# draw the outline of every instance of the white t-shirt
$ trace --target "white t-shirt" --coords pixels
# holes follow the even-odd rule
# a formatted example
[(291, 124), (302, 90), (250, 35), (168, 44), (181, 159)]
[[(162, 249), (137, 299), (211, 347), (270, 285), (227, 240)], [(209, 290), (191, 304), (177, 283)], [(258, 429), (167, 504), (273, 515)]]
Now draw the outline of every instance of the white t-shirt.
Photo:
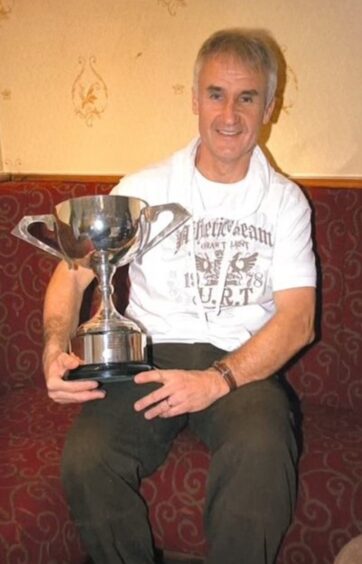
[[(311, 243), (310, 207), (300, 188), (272, 169), (259, 147), (255, 147), (247, 175), (242, 181), (230, 184), (222, 184), (209, 181), (200, 174), (194, 164), (198, 140), (194, 140), (189, 146), (173, 155), (169, 160), (124, 178), (113, 190), (113, 194), (142, 198), (151, 206), (173, 202), (180, 203), (193, 215), (191, 219), (138, 260), (134, 260), (130, 265), (131, 290), (127, 315), (140, 325), (153, 342), (208, 342), (229, 352), (244, 343), (272, 317), (275, 311), (273, 292), (289, 288), (316, 285), (315, 261)], [(161, 219), (151, 228), (151, 237), (161, 227)]]

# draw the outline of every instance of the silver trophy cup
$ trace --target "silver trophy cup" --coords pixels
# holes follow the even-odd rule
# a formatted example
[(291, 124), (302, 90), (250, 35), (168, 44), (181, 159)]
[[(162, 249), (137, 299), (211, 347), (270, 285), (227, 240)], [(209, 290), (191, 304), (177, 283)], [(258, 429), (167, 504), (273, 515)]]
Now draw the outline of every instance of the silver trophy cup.
[[(13, 230), (12, 234), (57, 257), (66, 260), (70, 268), (80, 266), (91, 269), (96, 275), (101, 296), (101, 301), (98, 311), (90, 320), (79, 326), (75, 335), (71, 340), (69, 348), (85, 362), (80, 367), (69, 372), (67, 379), (94, 379), (105, 382), (129, 379), (139, 371), (150, 369), (145, 359), (146, 337), (138, 325), (120, 314), (114, 307), (112, 279), (116, 269), (140, 257), (156, 245), (189, 219), (190, 215), (181, 205), (173, 203), (149, 207), (146, 202), (140, 199), (114, 195), (99, 195), (73, 198), (56, 205), (53, 214), (25, 216)], [(172, 218), (162, 230), (150, 239), (151, 226), (162, 212), (171, 212)]]

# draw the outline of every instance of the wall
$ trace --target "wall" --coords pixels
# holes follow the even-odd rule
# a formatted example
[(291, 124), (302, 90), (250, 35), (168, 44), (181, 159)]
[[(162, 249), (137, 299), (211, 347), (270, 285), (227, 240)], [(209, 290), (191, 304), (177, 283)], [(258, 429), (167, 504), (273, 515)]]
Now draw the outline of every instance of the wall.
[(0, 0), (0, 172), (91, 174), (123, 174), (164, 157), (190, 139), (197, 131), (197, 122), (190, 109), (191, 69), (198, 47), (205, 37), (218, 28), (239, 25), (269, 28), (282, 48), (288, 63), (287, 85), (282, 110), (268, 140), (267, 147), (281, 169), (295, 176), (362, 176), (362, 113), (360, 99), (362, 80), (361, 34), (362, 0), (199, 0)]

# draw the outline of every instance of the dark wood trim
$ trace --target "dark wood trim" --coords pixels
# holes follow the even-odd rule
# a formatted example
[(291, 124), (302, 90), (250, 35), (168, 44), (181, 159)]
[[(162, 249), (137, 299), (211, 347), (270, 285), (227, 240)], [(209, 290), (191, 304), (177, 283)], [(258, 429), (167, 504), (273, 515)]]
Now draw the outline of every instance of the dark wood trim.
[(311, 177), (305, 178), (291, 177), (291, 179), (299, 185), (305, 187), (347, 188), (362, 189), (362, 177), (324, 177)]
[[(35, 181), (74, 182), (91, 182), (116, 184), (121, 179), (123, 175), (85, 175), (63, 174), (33, 174), (13, 173), (11, 174), (4, 174), (4, 179), (1, 175), (0, 180), (9, 181)], [(306, 177), (300, 178), (291, 176), (290, 178), (299, 185), (303, 187), (340, 188), (346, 188), (362, 189), (362, 177)]]
[(123, 175), (87, 175), (65, 174), (35, 174), (31, 173), (27, 174), (19, 173), (14, 173), (9, 175), (11, 181), (43, 181), (66, 182), (92, 182), (117, 183), (121, 179)]

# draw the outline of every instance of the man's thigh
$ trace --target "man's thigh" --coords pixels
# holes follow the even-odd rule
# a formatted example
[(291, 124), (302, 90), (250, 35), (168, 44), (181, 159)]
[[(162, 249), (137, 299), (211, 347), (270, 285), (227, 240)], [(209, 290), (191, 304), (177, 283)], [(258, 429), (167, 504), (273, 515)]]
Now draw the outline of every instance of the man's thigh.
[(190, 428), (201, 438), (209, 448), (213, 452), (226, 442), (238, 444), (240, 447), (254, 444), (256, 449), (265, 447), (265, 443), (269, 441), (287, 441), (294, 448), (295, 437), (293, 419), (288, 397), (275, 376), (264, 380), (251, 383), (241, 387), (217, 401), (204, 411), (190, 414), (189, 419)]
[(152, 384), (138, 385), (131, 381), (119, 383), (107, 384), (106, 389), (107, 393), (105, 399), (93, 401), (84, 405), (69, 434), (66, 447), (68, 462), (70, 457), (76, 457), (81, 460), (88, 459), (92, 457), (99, 460), (128, 460), (137, 459), (140, 477), (150, 474), (160, 465), (166, 456), (173, 440), (177, 434), (186, 425), (186, 415), (169, 419), (158, 418), (151, 420), (146, 420), (142, 412), (136, 412), (134, 408), (134, 402), (158, 386)]

